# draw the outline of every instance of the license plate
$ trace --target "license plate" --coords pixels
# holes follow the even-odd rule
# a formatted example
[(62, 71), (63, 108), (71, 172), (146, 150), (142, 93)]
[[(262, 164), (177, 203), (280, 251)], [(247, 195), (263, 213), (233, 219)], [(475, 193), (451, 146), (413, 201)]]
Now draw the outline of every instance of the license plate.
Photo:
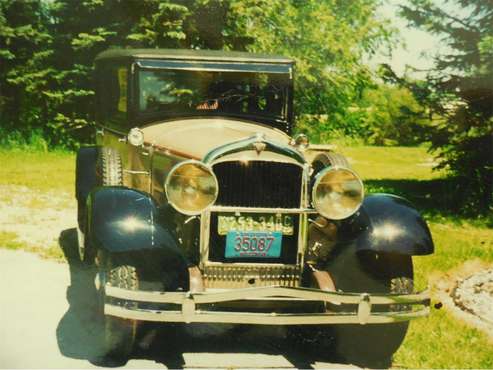
[(271, 214), (242, 214), (237, 215), (229, 213), (222, 213), (218, 215), (218, 235), (226, 235), (230, 232), (248, 232), (252, 231), (259, 232), (280, 232), (284, 235), (293, 235), (294, 231), (293, 220), (293, 215)]
[(275, 258), (280, 257), (282, 241), (282, 232), (255, 232), (228, 232), (226, 238), (225, 258)]

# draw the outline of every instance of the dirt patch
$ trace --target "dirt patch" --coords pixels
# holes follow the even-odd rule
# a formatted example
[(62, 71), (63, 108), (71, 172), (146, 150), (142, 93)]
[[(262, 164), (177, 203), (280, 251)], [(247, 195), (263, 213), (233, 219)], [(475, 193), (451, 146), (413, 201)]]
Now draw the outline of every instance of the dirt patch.
[(440, 300), (454, 315), (471, 325), (485, 332), (493, 343), (493, 266), (477, 259), (466, 262), (459, 268), (442, 275), (433, 277), (433, 286), (437, 289), (437, 293)]
[(462, 309), (473, 314), (489, 324), (493, 326), (493, 269), (489, 269), (476, 274), (466, 279), (458, 281), (456, 286), (451, 295), (456, 305)]
[(56, 244), (61, 230), (72, 228), (76, 226), (76, 203), (73, 195), (68, 193), (60, 192), (42, 192), (24, 186), (10, 185), (0, 185), (0, 231), (15, 234), (16, 236), (15, 242), (21, 243), (29, 247), (38, 248), (48, 248)]

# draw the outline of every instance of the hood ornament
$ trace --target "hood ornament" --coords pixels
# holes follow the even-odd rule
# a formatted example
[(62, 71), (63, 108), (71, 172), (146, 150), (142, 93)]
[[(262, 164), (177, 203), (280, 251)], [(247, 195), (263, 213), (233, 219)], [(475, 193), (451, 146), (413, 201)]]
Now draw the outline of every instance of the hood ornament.
[(255, 141), (252, 145), (254, 148), (257, 154), (258, 155), (259, 155), (265, 150), (267, 145), (266, 144), (264, 141), (265, 139), (265, 135), (263, 134), (257, 134), (256, 137), (257, 141)]

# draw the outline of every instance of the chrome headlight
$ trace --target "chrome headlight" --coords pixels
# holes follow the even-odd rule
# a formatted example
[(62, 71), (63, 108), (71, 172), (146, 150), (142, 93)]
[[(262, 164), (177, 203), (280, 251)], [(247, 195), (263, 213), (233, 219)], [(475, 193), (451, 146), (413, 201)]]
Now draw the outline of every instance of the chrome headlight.
[(316, 210), (323, 216), (329, 219), (336, 220), (344, 219), (355, 213), (359, 208), (363, 200), (364, 194), (364, 188), (361, 180), (352, 170), (341, 167), (328, 167), (316, 175), (315, 182), (312, 191), (312, 203)]
[(218, 185), (217, 178), (209, 167), (198, 161), (191, 160), (179, 163), (170, 170), (165, 183), (165, 190), (168, 201), (177, 211), (187, 215), (198, 215), (216, 201), (218, 193)]

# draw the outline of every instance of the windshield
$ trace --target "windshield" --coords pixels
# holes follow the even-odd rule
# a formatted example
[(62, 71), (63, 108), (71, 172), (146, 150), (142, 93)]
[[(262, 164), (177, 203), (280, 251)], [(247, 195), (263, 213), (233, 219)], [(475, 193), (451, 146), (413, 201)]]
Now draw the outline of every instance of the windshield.
[(151, 115), (163, 114), (184, 115), (190, 114), (199, 115), (211, 115), (226, 114), (238, 116), (254, 116), (276, 120), (287, 121), (288, 115), (288, 78), (286, 74), (274, 73), (219, 71), (201, 71), (170, 69), (150, 70), (142, 69), (138, 73), (139, 93), (138, 109), (141, 113)]

